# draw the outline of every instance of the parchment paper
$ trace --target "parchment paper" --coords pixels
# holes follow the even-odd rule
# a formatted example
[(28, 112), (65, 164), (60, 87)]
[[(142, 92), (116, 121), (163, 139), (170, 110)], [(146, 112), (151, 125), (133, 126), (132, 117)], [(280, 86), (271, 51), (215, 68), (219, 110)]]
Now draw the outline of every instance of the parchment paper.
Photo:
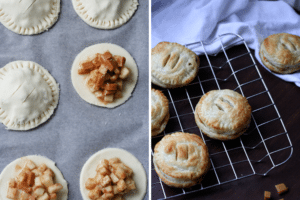
[[(28, 60), (36, 62), (48, 70), (60, 85), (60, 97), (58, 106), (53, 115), (46, 123), (30, 131), (22, 132), (6, 130), (4, 125), (0, 123), (0, 171), (4, 169), (6, 165), (19, 157), (36, 154), (48, 157), (54, 161), (63, 174), (69, 185), (69, 200), (82, 200), (79, 188), (79, 178), (81, 169), (88, 158), (101, 149), (109, 147), (125, 149), (135, 155), (143, 165), (148, 175), (148, 73), (148, 1), (140, 0), (138, 9), (128, 23), (114, 30), (102, 30), (93, 28), (84, 23), (74, 10), (71, 0), (61, 0), (61, 12), (57, 23), (48, 31), (38, 35), (24, 36), (13, 33), (0, 24), (0, 68), (12, 61), (19, 60)], [(133, 57), (138, 65), (139, 73), (138, 82), (131, 98), (124, 104), (114, 109), (109, 109), (90, 105), (79, 97), (71, 83), (71, 67), (76, 55), (86, 47), (94, 44), (106, 42), (116, 44), (126, 49)], [(148, 195), (143, 199), (148, 199)]]

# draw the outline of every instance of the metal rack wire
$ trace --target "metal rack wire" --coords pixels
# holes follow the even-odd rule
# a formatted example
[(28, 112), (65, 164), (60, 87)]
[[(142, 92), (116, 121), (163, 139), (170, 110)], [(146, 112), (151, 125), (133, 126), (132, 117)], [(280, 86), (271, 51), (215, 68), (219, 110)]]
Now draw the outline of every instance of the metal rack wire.
[[(170, 89), (164, 89), (154, 86), (154, 88), (162, 90), (169, 100), (170, 114), (170, 119), (164, 133), (152, 138), (152, 155), (155, 144), (165, 135), (177, 131), (194, 133), (200, 135), (208, 147), (210, 155), (211, 168), (204, 179), (200, 184), (187, 189), (172, 188), (164, 184), (157, 175), (152, 164), (152, 199), (168, 199), (181, 196), (201, 190), (210, 188), (234, 181), (254, 175), (267, 175), (269, 171), (284, 163), (291, 157), (293, 150), (292, 144), (281, 117), (269, 91), (260, 73), (253, 57), (246, 43), (242, 37), (235, 34), (229, 33), (220, 36), (210, 43), (200, 42), (184, 45), (191, 49), (196, 48), (203, 52), (206, 60), (202, 58), (198, 75), (194, 81), (184, 88)], [(235, 90), (247, 98), (252, 108), (252, 122), (247, 132), (237, 139), (225, 142), (213, 140), (205, 136), (197, 126), (194, 119), (194, 110), (196, 105), (203, 94), (213, 89), (226, 89)], [(219, 53), (212, 55), (208, 55), (206, 47), (216, 42), (220, 46)], [(241, 52), (236, 52), (229, 48), (237, 44), (245, 46)], [(228, 46), (224, 45), (223, 41), (227, 37), (235, 41)]]

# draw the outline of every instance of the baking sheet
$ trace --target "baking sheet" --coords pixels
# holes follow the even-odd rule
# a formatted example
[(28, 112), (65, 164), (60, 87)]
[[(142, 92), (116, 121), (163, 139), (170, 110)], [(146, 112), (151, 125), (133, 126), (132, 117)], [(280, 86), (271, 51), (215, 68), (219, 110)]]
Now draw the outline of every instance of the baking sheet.
[[(24, 36), (13, 33), (0, 24), (0, 67), (17, 60), (27, 60), (36, 62), (48, 70), (60, 86), (60, 97), (58, 106), (51, 118), (45, 123), (34, 129), (26, 132), (10, 131), (6, 130), (4, 125), (0, 123), (0, 171), (4, 169), (7, 164), (20, 157), (35, 154), (46, 156), (56, 162), (57, 166), (62, 172), (69, 185), (69, 200), (82, 200), (79, 188), (79, 178), (81, 169), (88, 158), (98, 151), (108, 147), (125, 149), (135, 155), (144, 167), (148, 177), (148, 87), (149, 83), (148, 78), (148, 7), (149, 1), (139, 1), (138, 9), (128, 23), (114, 30), (102, 30), (93, 28), (84, 23), (74, 10), (70, 0), (61, 0), (61, 12), (57, 23), (48, 31), (38, 35), (30, 36)], [(80, 98), (73, 87), (71, 81), (71, 66), (77, 54), (90, 45), (106, 42), (116, 44), (126, 49), (133, 57), (138, 65), (139, 73), (138, 82), (131, 98), (124, 104), (114, 109), (109, 109), (90, 105)], [(148, 199), (147, 193), (144, 199)]]

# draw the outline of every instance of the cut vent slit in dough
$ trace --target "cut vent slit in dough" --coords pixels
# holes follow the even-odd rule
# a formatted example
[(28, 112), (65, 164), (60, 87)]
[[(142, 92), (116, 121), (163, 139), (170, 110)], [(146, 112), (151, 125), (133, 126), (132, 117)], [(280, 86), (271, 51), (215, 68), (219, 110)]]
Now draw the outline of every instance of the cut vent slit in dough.
[(226, 99), (222, 97), (220, 97), (220, 99), (221, 101), (230, 105), (230, 107), (234, 108), (234, 104), (227, 99)]

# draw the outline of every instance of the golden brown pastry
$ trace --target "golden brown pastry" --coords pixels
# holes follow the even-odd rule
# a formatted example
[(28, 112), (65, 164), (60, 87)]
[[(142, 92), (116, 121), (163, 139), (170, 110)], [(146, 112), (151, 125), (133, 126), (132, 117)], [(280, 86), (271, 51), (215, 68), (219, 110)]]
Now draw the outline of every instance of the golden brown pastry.
[(161, 141), (156, 144), (154, 151), (153, 164), (154, 162), (155, 169), (158, 175), (164, 183), (170, 186), (174, 187), (183, 188), (190, 187), (202, 181), (203, 178), (210, 166), (209, 155), (207, 147), (199, 135), (187, 133), (177, 132), (172, 134), (164, 136)]
[(251, 119), (251, 107), (248, 102), (246, 98), (236, 92), (231, 90), (226, 89), (224, 90), (213, 90), (209, 92), (202, 96), (196, 107), (194, 115), (195, 115), (195, 120), (198, 126), (204, 134), (211, 138), (221, 140), (231, 140), (236, 138), (243, 134), (249, 126)]
[(298, 36), (286, 33), (281, 33), (275, 34), (269, 36), (265, 39), (261, 45), (259, 54), (263, 64), (267, 67), (272, 71), (277, 73), (284, 74), (292, 73), (300, 69), (300, 37)]
[(152, 89), (151, 92), (151, 135), (153, 136), (157, 135), (162, 132), (165, 128), (170, 116), (169, 111), (169, 104), (168, 100), (164, 94), (159, 90)]
[(185, 47), (177, 43), (161, 42), (155, 46), (152, 50), (151, 57), (151, 80), (153, 84), (160, 86), (164, 88), (175, 88), (184, 86), (188, 84), (193, 81), (196, 76), (198, 72), (198, 67), (200, 63), (199, 57), (192, 51)]

